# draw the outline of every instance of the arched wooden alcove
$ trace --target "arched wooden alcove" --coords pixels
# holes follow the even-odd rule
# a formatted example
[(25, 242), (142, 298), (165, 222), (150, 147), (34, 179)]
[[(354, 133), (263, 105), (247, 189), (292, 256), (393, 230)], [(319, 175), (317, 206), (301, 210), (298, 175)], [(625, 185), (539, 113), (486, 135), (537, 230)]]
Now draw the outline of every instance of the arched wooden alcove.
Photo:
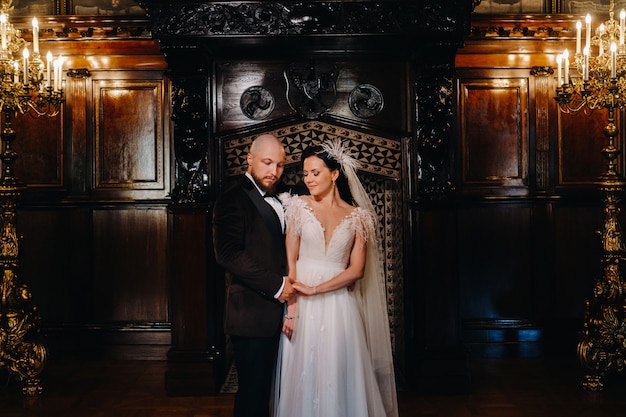
[(223, 157), (223, 165), (220, 170), (225, 188), (233, 180), (239, 178), (247, 169), (246, 156), (253, 140), (258, 134), (268, 132), (278, 137), (285, 146), (287, 153), (287, 164), (282, 181), (287, 189), (294, 193), (303, 191), (300, 156), (306, 147), (339, 138), (361, 165), (359, 172), (361, 180), (374, 206), (379, 222), (379, 234), (381, 248), (383, 255), (388, 306), (392, 343), (398, 369), (402, 369), (404, 362), (404, 323), (403, 280), (404, 276), (403, 263), (404, 236), (402, 230), (405, 223), (403, 209), (404, 205), (401, 180), (403, 168), (402, 140), (407, 138), (395, 137), (391, 134), (374, 134), (363, 125), (350, 127), (329, 116), (314, 120), (288, 120), (278, 124), (261, 124), (253, 130), (243, 133), (235, 132), (219, 138), (220, 147)]
[[(172, 264), (171, 295), (172, 341), (166, 385), (171, 394), (215, 393), (226, 374), (225, 344), (221, 322), (223, 295), (222, 273), (213, 261), (209, 221), (212, 203), (223, 186), (230, 169), (240, 170), (245, 147), (238, 144), (260, 130), (295, 129), (282, 135), (295, 156), (303, 143), (332, 133), (351, 142), (373, 170), (382, 169), (391, 161), (392, 171), (363, 172), (386, 222), (393, 219), (389, 232), (388, 256), (395, 275), (389, 285), (394, 323), (401, 328), (394, 343), (406, 384), (430, 388), (468, 385), (459, 335), (457, 277), (451, 265), (441, 265), (439, 260), (417, 256), (421, 244), (417, 235), (421, 218), (418, 207), (421, 201), (439, 200), (450, 190), (452, 133), (451, 116), (453, 101), (451, 84), (455, 52), (469, 28), (470, 2), (411, 1), (217, 2), (186, 1), (174, 3), (156, 0), (144, 3), (169, 66), (172, 85), (172, 113), (176, 166), (170, 214)], [(353, 103), (377, 89), (384, 98), (384, 107), (373, 113)], [(367, 135), (398, 146), (379, 155), (375, 142), (367, 143)], [(261, 100), (269, 90), (273, 98), (271, 109)], [(224, 146), (230, 138), (236, 142), (232, 152), (224, 152)], [(436, 272), (437, 279), (426, 279), (420, 271)], [(288, 180), (297, 176), (295, 170), (286, 174)]]

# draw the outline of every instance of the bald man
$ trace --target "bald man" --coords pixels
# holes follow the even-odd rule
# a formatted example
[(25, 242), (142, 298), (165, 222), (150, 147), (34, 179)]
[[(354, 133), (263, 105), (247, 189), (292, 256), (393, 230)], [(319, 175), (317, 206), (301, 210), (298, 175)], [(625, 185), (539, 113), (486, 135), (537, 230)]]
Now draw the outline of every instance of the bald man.
[(248, 169), (241, 182), (229, 190), (216, 202), (213, 213), (213, 235), (216, 260), (228, 273), (225, 319), (225, 333), (229, 335), (233, 345), (235, 363), (238, 373), (238, 391), (235, 398), (234, 417), (269, 417), (270, 393), (284, 311), (283, 303), (295, 294), (287, 275), (287, 266), (284, 237), (284, 215), (282, 207), (277, 199), (271, 196), (283, 172), (286, 159), (284, 147), (277, 138), (269, 134), (262, 134), (255, 139), (247, 156)]

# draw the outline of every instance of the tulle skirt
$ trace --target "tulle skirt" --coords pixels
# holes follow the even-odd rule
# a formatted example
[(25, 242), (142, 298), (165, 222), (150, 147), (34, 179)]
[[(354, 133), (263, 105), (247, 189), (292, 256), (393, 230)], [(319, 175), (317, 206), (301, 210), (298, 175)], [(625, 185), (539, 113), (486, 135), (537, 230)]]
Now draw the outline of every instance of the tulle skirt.
[[(298, 315), (291, 341), (282, 334), (275, 383), (275, 392), (273, 408), (275, 417), (377, 417), (386, 416), (367, 348), (362, 321), (354, 294), (345, 288), (332, 292), (308, 297), (303, 296), (298, 299)], [(298, 260), (298, 279), (308, 285), (317, 285), (343, 271), (343, 266), (331, 263)]]

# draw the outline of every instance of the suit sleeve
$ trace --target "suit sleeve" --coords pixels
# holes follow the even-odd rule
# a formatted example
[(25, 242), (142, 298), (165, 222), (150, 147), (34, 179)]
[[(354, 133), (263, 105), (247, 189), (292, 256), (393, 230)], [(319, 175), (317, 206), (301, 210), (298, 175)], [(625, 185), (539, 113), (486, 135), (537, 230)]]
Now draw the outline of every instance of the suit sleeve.
[(269, 298), (273, 298), (283, 283), (283, 275), (269, 270), (246, 252), (246, 234), (248, 230), (246, 223), (250, 221), (246, 216), (240, 202), (235, 198), (226, 198), (218, 201), (214, 207), (213, 216), (213, 235), (216, 260), (218, 264), (231, 273), (244, 285)]

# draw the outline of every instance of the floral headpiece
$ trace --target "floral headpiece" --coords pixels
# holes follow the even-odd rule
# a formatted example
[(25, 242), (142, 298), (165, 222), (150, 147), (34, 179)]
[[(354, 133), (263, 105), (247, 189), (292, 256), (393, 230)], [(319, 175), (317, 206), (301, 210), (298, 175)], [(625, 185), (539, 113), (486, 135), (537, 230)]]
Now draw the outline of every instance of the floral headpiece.
[(355, 172), (362, 164), (356, 159), (352, 155), (346, 147), (344, 147), (340, 139), (335, 138), (321, 144), (322, 149), (332, 158), (340, 164), (342, 169), (345, 173), (347, 169), (351, 169)]

